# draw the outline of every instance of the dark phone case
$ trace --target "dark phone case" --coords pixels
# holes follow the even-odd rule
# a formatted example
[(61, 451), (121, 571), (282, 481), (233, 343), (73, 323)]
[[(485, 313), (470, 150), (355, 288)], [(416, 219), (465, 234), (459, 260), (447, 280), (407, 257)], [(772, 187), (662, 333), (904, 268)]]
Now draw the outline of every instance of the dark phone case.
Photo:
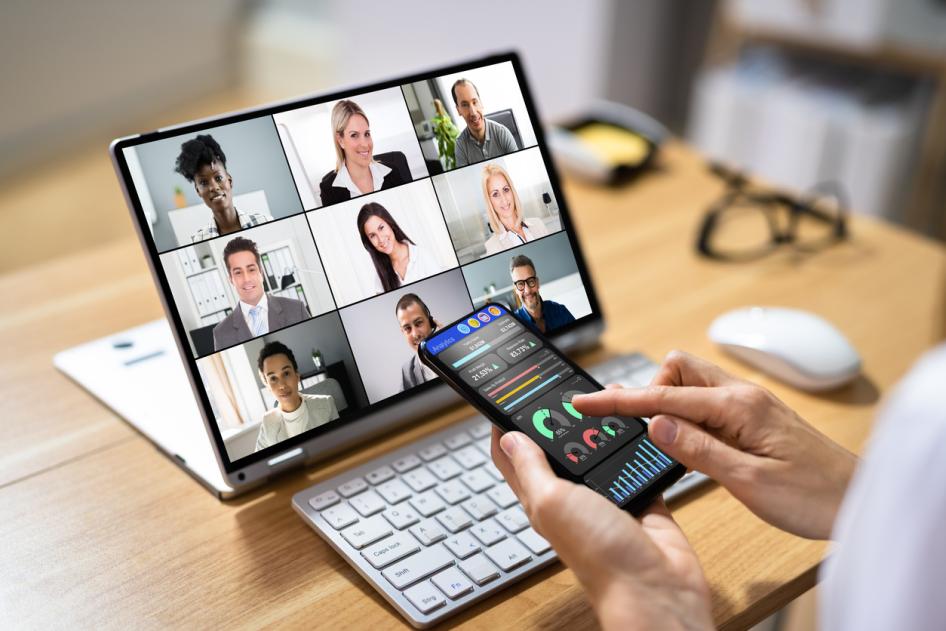
[[(512, 430), (519, 431), (512, 423), (509, 416), (505, 416), (481, 400), (480, 395), (473, 389), (443, 370), (431, 357), (423, 340), (419, 347), (419, 355), (423, 363), (432, 369), (450, 386), (483, 415), (504, 432)], [(683, 476), (686, 470), (682, 464), (677, 463), (659, 475), (658, 479), (620, 508), (636, 516), (643, 512), (656, 498)], [(605, 388), (577, 364), (562, 353), (555, 346), (544, 334), (527, 326), (524, 322), (505, 306), (495, 303), (487, 303), (481, 307), (445, 326), (441, 327), (430, 335), (450, 328), (475, 316), (477, 312), (494, 305), (504, 310), (527, 330), (552, 350), (578, 374), (600, 389)], [(584, 477), (569, 472), (551, 457), (547, 449), (541, 446), (552, 469), (558, 476), (578, 484), (585, 486)]]

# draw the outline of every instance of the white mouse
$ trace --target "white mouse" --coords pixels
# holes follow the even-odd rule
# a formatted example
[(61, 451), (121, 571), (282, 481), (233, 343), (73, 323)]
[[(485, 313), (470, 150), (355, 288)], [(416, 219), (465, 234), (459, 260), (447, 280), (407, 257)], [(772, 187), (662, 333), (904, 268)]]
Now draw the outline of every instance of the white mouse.
[(861, 360), (856, 350), (838, 329), (821, 317), (801, 310), (777, 307), (750, 307), (733, 310), (716, 318), (707, 331), (709, 338), (731, 354), (770, 375), (800, 389), (816, 392), (837, 388), (851, 381), (860, 373)]

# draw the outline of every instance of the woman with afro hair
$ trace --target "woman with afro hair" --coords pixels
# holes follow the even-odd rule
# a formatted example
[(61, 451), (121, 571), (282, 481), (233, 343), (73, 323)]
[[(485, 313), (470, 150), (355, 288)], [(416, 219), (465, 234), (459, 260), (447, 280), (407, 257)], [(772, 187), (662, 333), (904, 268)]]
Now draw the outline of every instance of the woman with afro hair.
[(270, 221), (272, 217), (262, 213), (241, 213), (234, 207), (232, 193), (232, 178), (226, 167), (226, 156), (217, 141), (210, 134), (202, 134), (181, 144), (181, 152), (177, 158), (175, 170), (193, 184), (198, 195), (212, 212), (212, 218), (208, 225), (197, 230), (191, 237), (191, 242), (196, 242), (234, 232)]

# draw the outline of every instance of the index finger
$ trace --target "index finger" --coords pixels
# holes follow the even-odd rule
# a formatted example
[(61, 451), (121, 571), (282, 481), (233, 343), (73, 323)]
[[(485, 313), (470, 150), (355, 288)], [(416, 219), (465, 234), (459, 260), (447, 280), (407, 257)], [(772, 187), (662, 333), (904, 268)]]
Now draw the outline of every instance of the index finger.
[(739, 380), (711, 362), (682, 351), (675, 350), (668, 353), (652, 380), (650, 385), (697, 386), (709, 387), (729, 385)]
[(580, 413), (595, 417), (603, 417), (608, 415), (650, 417), (660, 414), (667, 414), (714, 427), (718, 427), (725, 415), (729, 398), (724, 388), (657, 386), (652, 385), (644, 388), (632, 388), (605, 390), (589, 394), (575, 395), (572, 400), (572, 404)]

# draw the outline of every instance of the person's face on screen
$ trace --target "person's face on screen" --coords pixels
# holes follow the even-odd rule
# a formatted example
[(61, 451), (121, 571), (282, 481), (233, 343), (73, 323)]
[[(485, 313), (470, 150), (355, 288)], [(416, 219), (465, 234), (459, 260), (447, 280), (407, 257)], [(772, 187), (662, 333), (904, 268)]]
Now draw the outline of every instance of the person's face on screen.
[(222, 164), (216, 161), (197, 169), (194, 178), (195, 190), (207, 206), (218, 213), (228, 209), (232, 204), (232, 179)]
[(346, 159), (346, 164), (352, 164), (362, 167), (367, 168), (372, 158), (373, 152), (373, 142), (367, 120), (363, 116), (356, 114), (351, 116), (339, 140)]
[(247, 304), (256, 306), (264, 292), (263, 277), (254, 254), (249, 251), (240, 251), (231, 254), (228, 258), (229, 274), (230, 280), (237, 292), (241, 301)]
[(299, 376), (286, 355), (282, 354), (275, 354), (264, 359), (261, 376), (272, 394), (275, 396), (284, 410), (291, 411), (298, 400)]
[(420, 304), (415, 302), (409, 304), (397, 312), (398, 321), (402, 331), (408, 343), (415, 352), (420, 342), (426, 338), (432, 331), (431, 323)]
[(488, 178), (487, 184), (487, 188), (491, 205), (503, 224), (508, 229), (512, 229), (516, 227), (515, 223), (516, 215), (515, 201), (512, 190), (508, 182), (504, 176), (500, 174), (494, 174)]
[[(541, 299), (539, 294), (540, 288), (540, 283), (535, 271), (531, 266), (526, 265), (516, 267), (512, 270), (511, 275), (515, 291), (521, 301), (529, 311), (533, 311), (538, 308)], [(521, 290), (517, 283), (522, 285)], [(530, 282), (535, 284), (530, 287)]]
[(478, 136), (482, 135), (485, 129), (485, 119), (483, 115), (484, 110), (478, 94), (474, 86), (468, 83), (464, 83), (456, 86), (455, 91), (457, 99), (457, 108), (458, 112), (465, 121), (471, 132)]
[(377, 251), (390, 256), (396, 245), (396, 240), (389, 224), (381, 218), (376, 216), (370, 216), (364, 225), (363, 229), (369, 241)]

